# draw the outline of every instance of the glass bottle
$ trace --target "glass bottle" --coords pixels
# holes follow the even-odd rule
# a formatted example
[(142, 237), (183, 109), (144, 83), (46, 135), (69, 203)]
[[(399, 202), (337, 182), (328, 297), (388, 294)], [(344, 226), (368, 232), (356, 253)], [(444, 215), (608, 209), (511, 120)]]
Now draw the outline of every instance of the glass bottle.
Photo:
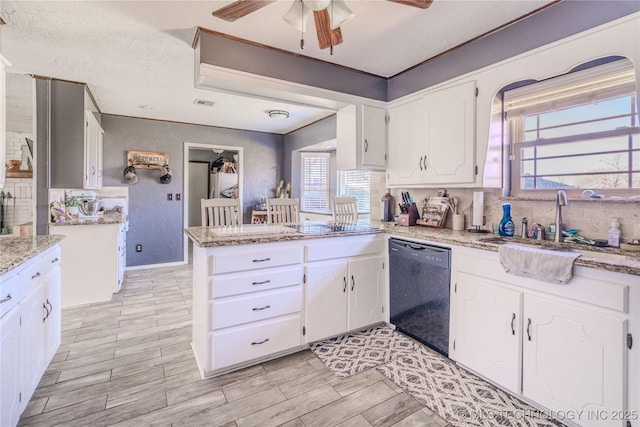
[(499, 224), (499, 235), (502, 236), (510, 237), (514, 236), (515, 227), (513, 221), (511, 217), (511, 203), (505, 203), (502, 205), (503, 209), (503, 216)]

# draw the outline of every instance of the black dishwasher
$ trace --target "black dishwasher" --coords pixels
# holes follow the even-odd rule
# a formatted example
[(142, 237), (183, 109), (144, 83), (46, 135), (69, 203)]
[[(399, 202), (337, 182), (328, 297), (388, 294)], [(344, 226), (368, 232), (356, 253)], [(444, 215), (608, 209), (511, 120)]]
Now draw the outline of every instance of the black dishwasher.
[(401, 332), (412, 337), (444, 355), (448, 355), (450, 294), (450, 249), (391, 238), (389, 242), (390, 308), (390, 322)]

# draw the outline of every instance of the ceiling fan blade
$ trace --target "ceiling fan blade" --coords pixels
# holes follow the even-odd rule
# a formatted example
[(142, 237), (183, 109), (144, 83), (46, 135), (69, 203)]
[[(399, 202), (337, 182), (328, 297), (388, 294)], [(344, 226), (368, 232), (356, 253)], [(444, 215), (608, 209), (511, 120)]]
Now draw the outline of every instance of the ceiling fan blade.
[(428, 8), (433, 2), (433, 0), (388, 0), (388, 1), (419, 8), (424, 9)]
[(225, 21), (232, 22), (264, 7), (274, 2), (276, 0), (239, 0), (212, 12), (212, 15)]
[(314, 11), (314, 18), (318, 40), (319, 48), (324, 49), (328, 48), (331, 46), (335, 46), (343, 42), (342, 34), (339, 27), (331, 31), (329, 13), (327, 9), (324, 9), (319, 11)]

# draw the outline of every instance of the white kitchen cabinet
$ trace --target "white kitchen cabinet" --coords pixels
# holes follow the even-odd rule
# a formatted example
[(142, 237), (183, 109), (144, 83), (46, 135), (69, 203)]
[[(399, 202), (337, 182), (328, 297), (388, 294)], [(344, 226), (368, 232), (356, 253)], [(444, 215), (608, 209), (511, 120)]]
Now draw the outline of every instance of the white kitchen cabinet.
[(102, 138), (103, 132), (99, 123), (99, 112), (85, 84), (57, 80), (50, 80), (50, 157), (49, 168), (51, 188), (72, 188), (99, 189), (102, 185)]
[(219, 374), (238, 367), (275, 357), (299, 349), (302, 343), (303, 273), (303, 245), (296, 242), (282, 242), (237, 246), (204, 248), (194, 245), (193, 254), (194, 275), (193, 316), (193, 347), (199, 369), (202, 377)]
[(522, 340), (521, 327), (522, 293), (496, 284), (485, 279), (460, 272), (457, 279), (457, 301), (455, 314), (457, 325), (455, 341), (456, 351), (456, 360), (513, 392), (521, 393), (521, 376)]
[(103, 136), (104, 132), (91, 110), (85, 110), (85, 157), (84, 168), (85, 180), (84, 189), (98, 189), (102, 188), (102, 178)]
[(120, 290), (124, 281), (124, 275), (126, 267), (126, 234), (128, 230), (128, 221), (127, 221), (119, 225), (118, 232), (118, 239), (117, 243), (118, 247), (118, 264), (117, 268), (118, 274), (118, 291)]
[(476, 91), (475, 82), (472, 81), (418, 96), (389, 108), (389, 161), (387, 171), (387, 185), (391, 187), (398, 186), (409, 186), (455, 184), (474, 184), (476, 174), (475, 151), (475, 121)]
[[(622, 318), (526, 294), (523, 321), (523, 395), (554, 411), (584, 411), (588, 413), (606, 412), (610, 414), (626, 410), (626, 347), (627, 321)], [(599, 425), (621, 426), (621, 420), (610, 416), (608, 420), (600, 420)], [(584, 421), (582, 425), (594, 425)]]
[(386, 109), (368, 105), (350, 105), (340, 109), (337, 113), (337, 148), (336, 161), (338, 170), (362, 169), (375, 170), (384, 170), (386, 165)]
[(68, 225), (50, 224), (49, 231), (51, 235), (63, 235), (67, 236), (59, 243), (65, 255), (62, 261), (62, 307), (66, 307), (110, 300), (113, 294), (120, 289), (124, 272), (122, 253), (123, 227), (127, 227), (123, 222), (108, 224)]
[(333, 242), (311, 242), (306, 245), (305, 286), (305, 341), (309, 343), (381, 322), (385, 319), (383, 312), (386, 280), (385, 276), (382, 240), (375, 236), (368, 236), (364, 238), (342, 238), (343, 242), (338, 244), (333, 238)]
[(454, 356), (456, 361), (497, 384), (547, 409), (560, 413), (584, 414), (578, 421), (583, 426), (620, 426), (624, 424), (618, 415), (628, 409), (627, 388), (629, 350), (626, 346), (629, 323), (637, 313), (629, 314), (630, 276), (584, 268), (574, 268), (574, 277), (569, 283), (561, 285), (510, 275), (501, 267), (497, 253), (457, 248), (454, 252), (454, 296), (455, 329)]
[(58, 246), (54, 246), (1, 277), (0, 286), (3, 295), (0, 304), (10, 306), (9, 310), (3, 311), (0, 320), (0, 375), (2, 379), (0, 383), (0, 426), (15, 426), (30, 399), (59, 345), (61, 333), (60, 321), (61, 317), (60, 301), (60, 251)]

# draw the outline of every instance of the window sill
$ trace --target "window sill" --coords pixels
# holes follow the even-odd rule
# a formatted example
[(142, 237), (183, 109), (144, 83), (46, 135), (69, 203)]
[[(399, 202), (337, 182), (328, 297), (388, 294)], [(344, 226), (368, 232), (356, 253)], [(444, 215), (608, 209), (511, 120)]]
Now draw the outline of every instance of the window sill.
[[(605, 198), (584, 198), (577, 196), (568, 196), (568, 200), (572, 202), (599, 203), (635, 203), (640, 204), (640, 196), (631, 196), (627, 197), (621, 196), (609, 196)], [(555, 196), (511, 196), (507, 197), (500, 197), (499, 200), (508, 202), (509, 201), (536, 201), (555, 202)]]

